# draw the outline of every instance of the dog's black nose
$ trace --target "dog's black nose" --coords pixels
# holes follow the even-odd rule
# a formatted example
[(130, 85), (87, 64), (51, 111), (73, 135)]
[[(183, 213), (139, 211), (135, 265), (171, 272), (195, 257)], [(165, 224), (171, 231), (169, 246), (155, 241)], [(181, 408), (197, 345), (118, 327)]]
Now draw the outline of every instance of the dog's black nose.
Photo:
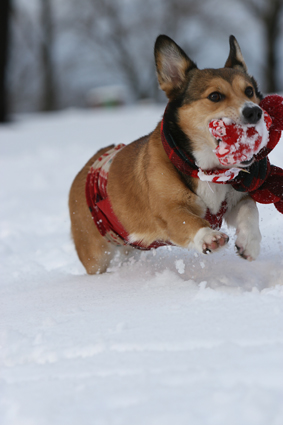
[(247, 124), (254, 124), (258, 122), (261, 119), (262, 115), (262, 110), (260, 107), (256, 106), (245, 106), (242, 112), (244, 117)]

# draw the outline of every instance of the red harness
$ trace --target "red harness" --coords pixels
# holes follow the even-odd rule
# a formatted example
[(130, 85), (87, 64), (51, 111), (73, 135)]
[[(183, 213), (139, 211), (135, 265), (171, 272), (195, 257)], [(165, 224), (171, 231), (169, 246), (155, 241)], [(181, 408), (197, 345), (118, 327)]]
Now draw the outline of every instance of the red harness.
[(120, 144), (105, 153), (99, 158), (94, 163), (91, 167), (87, 176), (85, 191), (87, 203), (92, 215), (94, 221), (101, 235), (105, 237), (110, 242), (117, 246), (130, 245), (137, 249), (148, 250), (171, 244), (170, 242), (156, 241), (148, 246), (144, 246), (140, 241), (132, 242), (131, 243), (129, 235), (120, 222), (114, 212), (107, 192), (107, 182), (109, 170), (114, 157), (120, 150), (124, 148), (125, 144)]
[[(248, 176), (248, 184), (244, 173), (240, 173), (239, 177), (233, 178), (229, 173), (229, 179), (226, 181), (221, 180), (222, 169), (213, 182), (221, 184), (230, 182), (237, 191), (248, 192), (257, 202), (266, 203), (274, 203), (278, 210), (283, 214), (283, 170), (278, 167), (271, 166), (266, 156), (275, 147), (279, 140), (283, 129), (283, 98), (275, 95), (266, 97), (262, 102), (265, 108), (272, 118), (273, 122), (269, 131), (269, 141), (266, 147), (259, 152), (256, 164), (261, 161), (265, 161), (262, 167), (257, 166), (258, 171), (258, 175), (255, 175), (255, 171)], [(110, 167), (114, 157), (125, 145), (120, 144), (106, 152), (99, 158), (94, 163), (91, 167), (87, 176), (85, 191), (86, 195), (87, 204), (90, 210), (94, 221), (101, 235), (105, 237), (108, 241), (118, 246), (129, 245), (142, 250), (148, 250), (162, 246), (173, 245), (168, 241), (156, 241), (147, 247), (141, 242), (131, 242), (129, 235), (114, 213), (107, 191), (107, 180)], [(164, 149), (173, 165), (180, 171), (192, 177), (200, 178), (200, 171), (196, 165), (194, 159), (176, 145), (169, 133), (165, 135), (164, 126), (165, 123), (163, 118), (161, 125), (161, 137)], [(222, 224), (223, 217), (227, 210), (227, 204), (225, 200), (216, 214), (212, 214), (208, 208), (204, 218), (208, 221), (213, 229), (220, 229)], [(206, 176), (211, 173), (216, 174), (218, 170), (205, 171)]]

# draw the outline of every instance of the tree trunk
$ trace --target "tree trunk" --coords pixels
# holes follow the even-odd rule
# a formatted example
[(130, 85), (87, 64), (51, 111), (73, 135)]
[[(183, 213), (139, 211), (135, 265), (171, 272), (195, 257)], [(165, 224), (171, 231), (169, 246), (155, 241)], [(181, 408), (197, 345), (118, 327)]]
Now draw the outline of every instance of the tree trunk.
[(46, 111), (51, 111), (57, 109), (57, 100), (55, 84), (54, 68), (53, 57), (53, 47), (54, 41), (53, 26), (52, 9), (51, 0), (41, 0), (41, 26), (43, 37), (42, 35), (41, 52), (42, 76), (43, 80), (41, 105), (41, 110)]
[(8, 120), (7, 99), (7, 83), (6, 74), (7, 64), (8, 42), (8, 34), (10, 6), (10, 0), (1, 0), (0, 5), (0, 122), (5, 122)]
[(277, 51), (276, 47), (280, 30), (279, 26), (280, 14), (283, 4), (282, 0), (271, 0), (269, 10), (262, 16), (265, 26), (267, 46), (267, 52), (266, 77), (266, 88), (268, 93), (273, 93), (278, 90), (276, 73), (278, 64), (277, 63)]

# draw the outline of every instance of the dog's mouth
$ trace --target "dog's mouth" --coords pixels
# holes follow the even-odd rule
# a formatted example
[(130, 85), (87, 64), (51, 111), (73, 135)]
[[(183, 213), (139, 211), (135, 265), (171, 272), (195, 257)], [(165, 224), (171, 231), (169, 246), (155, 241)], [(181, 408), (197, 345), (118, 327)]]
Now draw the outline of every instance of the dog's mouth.
[(249, 167), (254, 161), (255, 160), (254, 155), (253, 155), (251, 159), (240, 162), (240, 165), (243, 167)]

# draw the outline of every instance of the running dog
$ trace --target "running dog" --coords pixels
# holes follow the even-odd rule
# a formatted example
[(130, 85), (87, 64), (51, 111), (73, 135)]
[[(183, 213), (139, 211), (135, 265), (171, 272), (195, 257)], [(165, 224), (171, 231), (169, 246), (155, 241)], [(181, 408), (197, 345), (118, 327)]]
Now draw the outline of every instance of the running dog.
[(143, 249), (149, 249), (168, 244), (195, 250), (201, 253), (213, 253), (226, 245), (229, 238), (220, 229), (223, 217), (228, 225), (236, 228), (236, 248), (241, 257), (250, 261), (256, 259), (260, 251), (261, 234), (259, 228), (259, 217), (256, 204), (247, 193), (235, 190), (231, 184), (221, 184), (200, 178), (216, 170), (224, 175), (235, 169), (245, 170), (252, 162), (253, 158), (231, 165), (222, 165), (215, 153), (219, 143), (209, 129), (209, 123), (225, 117), (235, 123), (255, 125), (264, 121), (262, 109), (258, 106), (262, 97), (254, 78), (249, 75), (238, 43), (234, 36), (230, 36), (230, 52), (224, 68), (199, 70), (196, 65), (174, 41), (165, 35), (160, 35), (156, 41), (154, 50), (158, 83), (169, 99), (163, 118), (153, 132), (127, 145), (109, 146), (96, 153), (77, 175), (70, 190), (69, 203), (72, 235), (79, 258), (89, 274), (105, 273), (116, 247), (123, 245)]

